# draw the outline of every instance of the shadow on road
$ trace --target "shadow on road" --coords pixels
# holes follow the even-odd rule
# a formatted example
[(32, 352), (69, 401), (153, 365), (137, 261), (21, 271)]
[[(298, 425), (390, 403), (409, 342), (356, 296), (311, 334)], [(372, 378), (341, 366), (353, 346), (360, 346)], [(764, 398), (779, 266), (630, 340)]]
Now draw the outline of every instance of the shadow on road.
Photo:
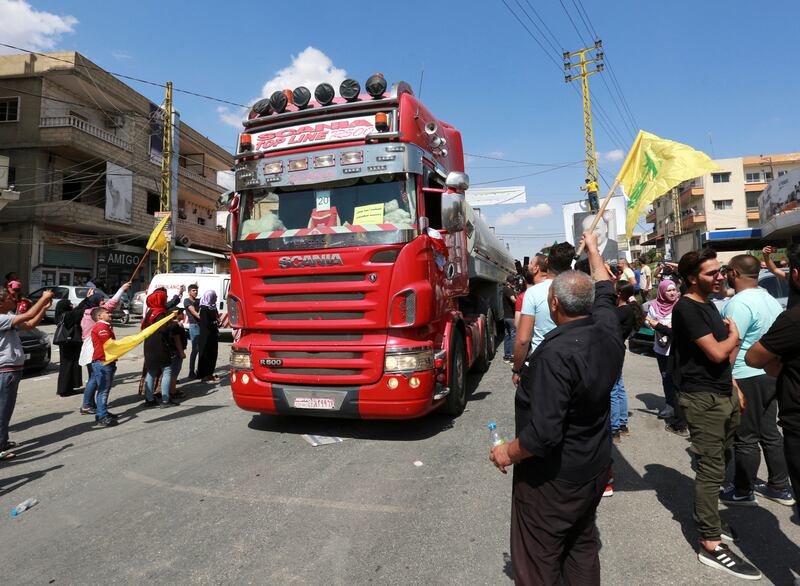
[[(781, 531), (777, 518), (765, 507), (761, 506), (736, 509), (723, 507), (720, 512), (721, 518), (739, 533), (735, 544), (750, 562), (760, 569), (765, 577), (775, 584), (791, 584), (789, 567), (797, 565), (800, 561), (800, 548)], [(695, 550), (698, 546), (693, 516), (693, 479), (671, 468), (658, 464), (648, 464), (642, 481), (655, 490), (657, 499), (673, 516), (680, 526), (687, 543)]]
[(58, 465), (52, 467), (0, 479), (0, 494), (6, 494), (22, 487), (31, 482), (39, 479), (46, 475), (49, 472), (62, 468), (64, 464)]
[(67, 415), (73, 412), (72, 410), (69, 411), (55, 412), (31, 418), (14, 424), (9, 427), (9, 432), (19, 432), (38, 425), (42, 425), (62, 418)]
[(641, 393), (636, 395), (636, 399), (640, 400), (645, 405), (645, 409), (638, 409), (636, 410), (645, 413), (650, 413), (656, 415), (666, 404), (663, 395), (659, 395), (651, 393)]

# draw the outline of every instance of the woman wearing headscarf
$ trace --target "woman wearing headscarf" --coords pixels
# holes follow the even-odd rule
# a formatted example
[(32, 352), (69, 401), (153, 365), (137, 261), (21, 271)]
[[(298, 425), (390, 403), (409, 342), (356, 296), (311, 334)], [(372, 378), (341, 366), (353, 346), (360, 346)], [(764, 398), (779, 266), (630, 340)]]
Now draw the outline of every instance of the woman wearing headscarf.
[(84, 312), (89, 302), (88, 295), (75, 309), (68, 297), (60, 300), (57, 304), (55, 310), (55, 323), (61, 323), (67, 332), (75, 334), (73, 339), (59, 344), (59, 372), (57, 386), (57, 394), (62, 397), (75, 394), (75, 390), (82, 386), (81, 368), (78, 362), (82, 345), (80, 323)]
[(218, 378), (214, 374), (218, 352), (218, 323), (219, 317), (216, 307), (217, 295), (215, 291), (209, 290), (203, 294), (200, 302), (199, 319), (200, 332), (198, 341), (200, 350), (197, 371), (197, 376), (204, 382), (217, 382)]
[(650, 304), (646, 321), (654, 330), (654, 348), (662, 381), (662, 385), (666, 403), (665, 407), (659, 412), (658, 417), (667, 420), (665, 429), (670, 432), (684, 437), (688, 436), (687, 424), (676, 408), (675, 392), (673, 380), (669, 368), (669, 359), (672, 337), (672, 316), (673, 310), (680, 296), (677, 284), (673, 280), (664, 279), (659, 284), (656, 299)]
[[(145, 406), (151, 407), (159, 404), (154, 393), (157, 381), (160, 379), (161, 398), (160, 405), (166, 407), (179, 404), (170, 397), (170, 390), (172, 375), (171, 367), (173, 346), (171, 342), (172, 328), (172, 321), (168, 321), (154, 333), (145, 339), (143, 347), (144, 357), (145, 387)], [(176, 295), (168, 304), (167, 299), (167, 290), (161, 287), (154, 290), (146, 299), (147, 308), (142, 323), (142, 330), (162, 319), (180, 301), (180, 294)]]

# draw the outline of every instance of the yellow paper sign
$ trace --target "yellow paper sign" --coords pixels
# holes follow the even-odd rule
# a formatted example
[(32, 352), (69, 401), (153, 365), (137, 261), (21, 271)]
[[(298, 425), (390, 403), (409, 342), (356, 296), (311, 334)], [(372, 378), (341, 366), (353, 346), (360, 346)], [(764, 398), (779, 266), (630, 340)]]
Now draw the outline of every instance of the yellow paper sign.
[(356, 225), (375, 224), (379, 224), (383, 223), (384, 217), (384, 203), (380, 203), (354, 207), (354, 213), (353, 224)]

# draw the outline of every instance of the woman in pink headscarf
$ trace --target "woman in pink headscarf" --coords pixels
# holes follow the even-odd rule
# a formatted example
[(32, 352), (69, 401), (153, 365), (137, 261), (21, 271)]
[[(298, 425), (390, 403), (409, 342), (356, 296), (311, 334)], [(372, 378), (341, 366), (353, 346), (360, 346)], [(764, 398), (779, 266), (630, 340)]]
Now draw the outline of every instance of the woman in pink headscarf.
[(684, 437), (688, 436), (687, 425), (683, 417), (676, 413), (676, 404), (673, 380), (668, 367), (672, 336), (672, 312), (680, 296), (676, 283), (666, 279), (661, 281), (658, 287), (657, 298), (650, 304), (646, 320), (649, 326), (654, 329), (654, 348), (662, 380), (662, 385), (666, 403), (665, 407), (659, 412), (658, 417), (667, 420), (665, 428), (668, 431)]

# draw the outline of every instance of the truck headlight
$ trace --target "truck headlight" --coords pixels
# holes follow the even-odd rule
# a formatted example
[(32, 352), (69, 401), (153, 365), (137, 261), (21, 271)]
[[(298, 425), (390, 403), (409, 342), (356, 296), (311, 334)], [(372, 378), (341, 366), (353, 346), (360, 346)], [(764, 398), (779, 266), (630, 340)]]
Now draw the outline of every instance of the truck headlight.
[(252, 365), (251, 356), (248, 351), (240, 350), (233, 350), (231, 353), (230, 363), (233, 370), (252, 370)]
[(433, 351), (429, 349), (428, 350), (411, 352), (395, 352), (387, 353), (385, 357), (384, 372), (408, 372), (429, 370), (433, 369)]

